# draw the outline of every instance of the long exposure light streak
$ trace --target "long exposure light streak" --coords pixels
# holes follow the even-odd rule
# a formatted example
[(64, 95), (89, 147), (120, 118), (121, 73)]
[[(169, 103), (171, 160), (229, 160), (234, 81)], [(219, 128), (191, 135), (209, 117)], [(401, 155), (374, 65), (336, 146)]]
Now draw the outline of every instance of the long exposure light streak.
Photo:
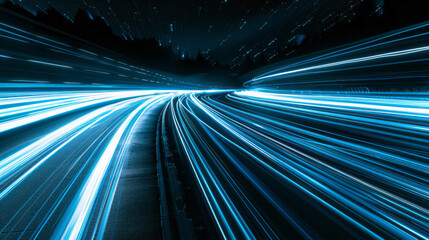
[[(78, 76), (75, 83), (87, 83), (87, 81), (93, 81), (97, 84), (106, 84), (106, 80), (120, 84), (129, 83), (139, 83), (146, 81), (156, 85), (162, 85), (179, 86), (178, 81), (158, 72), (128, 64), (113, 58), (100, 55), (84, 49), (77, 49), (69, 44), (59, 41), (53, 40), (56, 36), (44, 37), (19, 27), (8, 24), (2, 21), (0, 24), (0, 40), (2, 44), (0, 48), (0, 60), (5, 67), (3, 70), (9, 70), (7, 66), (12, 63), (22, 69), (30, 68), (39, 66), (49, 68), (54, 72), (63, 71), (69, 71), (69, 73), (74, 73)], [(46, 74), (40, 70), (33, 75), (37, 78), (39, 74), (44, 77), (40, 80), (45, 81)], [(7, 72), (3, 72), (2, 79), (8, 80)], [(54, 82), (65, 82), (60, 79), (55, 79)], [(187, 83), (182, 81), (180, 85), (187, 85)], [(22, 46), (27, 50), (23, 51)], [(95, 46), (90, 46), (92, 50)], [(13, 74), (11, 80), (14, 81)], [(103, 79), (100, 82), (99, 78)], [(87, 78), (85, 80), (80, 78)]]
[[(66, 170), (62, 179), (47, 197), (37, 213), (32, 217), (28, 218), (25, 229), (31, 226), (35, 224), (40, 225), (31, 237), (36, 238), (45, 231), (52, 231), (43, 227), (50, 221), (58, 221), (59, 215), (54, 215), (60, 205), (68, 206), (68, 214), (66, 211), (55, 233), (51, 233), (53, 238), (75, 239), (90, 235), (102, 238), (121, 171), (128, 147), (130, 137), (137, 122), (147, 111), (162, 104), (171, 97), (172, 91), (115, 91), (111, 92), (83, 91), (78, 92), (66, 91), (61, 93), (53, 92), (44, 96), (45, 92), (37, 93), (29, 92), (28, 102), (21, 100), (21, 96), (14, 97), (14, 92), (5, 92), (2, 112), (7, 114), (1, 119), (10, 123), (16, 122), (16, 127), (12, 124), (14, 131), (19, 131), (22, 126), (37, 123), (30, 118), (26, 124), (19, 124), (23, 119), (40, 114), (41, 111), (59, 111), (55, 114), (49, 114), (50, 118), (56, 116), (61, 119), (68, 111), (78, 109), (83, 104), (87, 107), (86, 114), (71, 112), (80, 117), (55, 129), (43, 136), (7, 155), (1, 153), (0, 168), (0, 201), (4, 204), (14, 199), (14, 193), (21, 191), (28, 183), (28, 179), (32, 179), (50, 166), (45, 163), (55, 163), (66, 150), (70, 152), (70, 148), (97, 129), (103, 138), (94, 138), (95, 143), (88, 145), (81, 145), (85, 151), (61, 163), (58, 169), (48, 176), (44, 183), (42, 179), (40, 187), (31, 195), (23, 206), (35, 204), (30, 199), (37, 202), (37, 194), (42, 194), (41, 189), (48, 189), (54, 176), (59, 177), (56, 172)], [(8, 229), (16, 227), (28, 210), (22, 208), (10, 217), (9, 222), (1, 227), (2, 238), (10, 237), (11, 233)], [(98, 225), (90, 229), (86, 226), (91, 219), (97, 219)], [(36, 216), (43, 214), (44, 218), (42, 223), (34, 222)], [(67, 197), (77, 196), (71, 203), (66, 202)], [(100, 184), (107, 181), (111, 183), (106, 188)], [(52, 208), (48, 203), (54, 199), (56, 203)], [(91, 149), (95, 152), (89, 155), (84, 154)], [(59, 188), (65, 183), (69, 185), (64, 189)], [(101, 210), (98, 201), (104, 202)], [(100, 152), (93, 148), (105, 148)], [(65, 180), (72, 177), (71, 183)], [(82, 168), (75, 168), (83, 163)], [(63, 191), (59, 195), (54, 192)], [(46, 212), (39, 211), (47, 208)], [(122, 119), (123, 114), (128, 117)], [(75, 190), (80, 186), (80, 191)], [(19, 237), (24, 235), (24, 230)], [(97, 211), (93, 210), (97, 205)], [(112, 129), (106, 132), (108, 128)]]
[[(40, 99), (34, 101), (41, 101), (41, 103), (34, 105), (26, 105), (18, 107), (5, 108), (0, 111), (7, 113), (0, 115), (0, 118), (5, 116), (9, 118), (1, 118), (2, 122), (0, 124), (0, 132), (7, 131), (25, 125), (61, 114), (101, 103), (138, 96), (142, 94), (151, 94), (155, 91), (130, 91), (128, 92), (106, 92), (94, 94), (88, 94), (84, 96), (80, 96), (80, 94), (71, 97), (64, 100), (64, 96), (60, 96), (61, 101), (48, 101)], [(32, 115), (22, 114), (28, 112), (31, 111)]]
[[(294, 93), (259, 91), (219, 91), (179, 92), (145, 91), (79, 92), (67, 91), (63, 94), (44, 94), (29, 93), (28, 103), (13, 93), (4, 94), (2, 114), (4, 121), (19, 121), (29, 113), (36, 115), (57, 108), (60, 113), (27, 124), (32, 125), (67, 114), (75, 114), (79, 117), (10, 153), (1, 155), (0, 168), (0, 201), (8, 201), (42, 170), (47, 167), (46, 163), (58, 161), (58, 156), (95, 129), (110, 129), (88, 149), (96, 147), (91, 154), (61, 162), (70, 168), (41, 208), (49, 207), (48, 200), (56, 203), (45, 211), (42, 223), (36, 222), (34, 217), (27, 223), (26, 229), (35, 224), (40, 226), (31, 238), (41, 237), (49, 221), (57, 222), (52, 238), (60, 239), (103, 238), (112, 203), (125, 159), (128, 139), (139, 118), (152, 107), (169, 102), (167, 110), (172, 119), (174, 135), (178, 137), (179, 146), (183, 151), (221, 235), (225, 238), (267, 238), (300, 237), (308, 239), (333, 236), (327, 229), (338, 229), (336, 234), (346, 237), (373, 238), (406, 238), (427, 239), (428, 210), (425, 204), (428, 200), (427, 181), (429, 149), (428, 129), (429, 119), (427, 94), (379, 93), (366, 94), (330, 92), (320, 92), (300, 94)], [(20, 209), (1, 230), (12, 229), (22, 219), (24, 207)], [(68, 112), (60, 109), (82, 103), (87, 104), (85, 114), (72, 110)], [(42, 180), (38, 192), (48, 187)], [(59, 215), (53, 213), (64, 208), (68, 209)], [(65, 201), (66, 196), (74, 196), (72, 201)], [(18, 132), (25, 124), (12, 129)], [(79, 171), (74, 169), (86, 161)], [(38, 195), (31, 195), (27, 204)], [(39, 210), (36, 216), (43, 213)]]
[[(118, 145), (126, 130), (132, 130), (138, 119), (146, 110), (161, 100), (156, 98), (147, 101), (132, 112), (123, 122), (113, 136), (91, 172), (77, 196), (69, 208), (69, 213), (66, 214), (62, 224), (57, 227), (56, 233), (51, 237), (54, 239), (81, 239), (84, 235), (85, 226), (89, 220), (90, 215), (102, 182)], [(113, 190), (109, 196), (112, 197), (115, 191)], [(100, 239), (104, 236), (100, 233), (99, 237)], [(112, 178), (118, 180), (117, 175)], [(116, 161), (117, 165), (122, 161)], [(103, 227), (100, 231), (104, 232)], [(116, 174), (120, 174), (119, 170)], [(118, 183), (115, 183), (114, 186)]]
[[(429, 169), (427, 162), (429, 155), (427, 132), (429, 124), (428, 100), (399, 97), (387, 101), (380, 96), (368, 95), (292, 95), (266, 92), (240, 91), (225, 96), (198, 95), (176, 100), (170, 104), (175, 130), (200, 185), (225, 238), (258, 237), (280, 238), (288, 236), (299, 236), (308, 239), (333, 236), (323, 231), (312, 218), (323, 221), (325, 226), (339, 225), (345, 233), (335, 233), (363, 238), (417, 238), (427, 239), (428, 210), (424, 203), (428, 201), (427, 180)], [(266, 215), (270, 208), (260, 198), (277, 210), (279, 215), (274, 214)], [(307, 207), (293, 207), (298, 202)], [(296, 230), (294, 235), (287, 225)]]
[(426, 87), (425, 80), (429, 75), (428, 68), (420, 64), (427, 64), (429, 57), (427, 44), (429, 37), (429, 24), (425, 22), (420, 24), (368, 39), (329, 50), (289, 60), (266, 68), (244, 84), (248, 87), (278, 87), (293, 90), (326, 88), (347, 90), (351, 86), (365, 87), (380, 86), (380, 84), (395, 84), (402, 87)]
[[(6, 44), (0, 48), (0, 62), (12, 70), (40, 74), (37, 79), (16, 79), (14, 75), (5, 77), (5, 83), (0, 83), (0, 239), (101, 239), (113, 236), (122, 197), (120, 181), (138, 172), (150, 172), (155, 183), (156, 174), (152, 167), (122, 171), (133, 155), (148, 156), (151, 166), (155, 165), (151, 148), (156, 148), (159, 171), (175, 170), (165, 175), (168, 181), (157, 179), (159, 184), (166, 181), (164, 197), (167, 215), (174, 211), (190, 211), (183, 215), (192, 216), (199, 214), (198, 201), (209, 215), (203, 217), (217, 232), (223, 239), (429, 239), (429, 94), (428, 89), (429, 63), (429, 22), (422, 23), (355, 43), (268, 66), (251, 74), (243, 89), (221, 90), (160, 90), (152, 86), (143, 89), (141, 82), (181, 86), (186, 84), (154, 70), (134, 66), (101, 54), (98, 48), (78, 48), (51, 36), (45, 37), (0, 21), (0, 40)], [(131, 140), (140, 126), (157, 137), (145, 136), (145, 151), (131, 151), (142, 147)], [(151, 189), (154, 209), (159, 214), (157, 190)], [(35, 51), (22, 52), (21, 45)], [(174, 190), (184, 194), (175, 199)], [(179, 208), (168, 208), (177, 203), (183, 205)], [(175, 214), (168, 218), (178, 220)], [(194, 226), (204, 232), (204, 227)], [(169, 186), (173, 180), (175, 188)]]
[(407, 55), (414, 54), (427, 51), (429, 50), (429, 46), (425, 46), (416, 48), (397, 51), (374, 55), (365, 57), (346, 60), (330, 63), (319, 65), (309, 67), (305, 68), (287, 71), (266, 76), (253, 79), (255, 81), (262, 80), (267, 78), (271, 78), (297, 73), (313, 70), (317, 70), (320, 69), (333, 67), (340, 66), (348, 64), (358, 63), (386, 58), (390, 58), (395, 57)]

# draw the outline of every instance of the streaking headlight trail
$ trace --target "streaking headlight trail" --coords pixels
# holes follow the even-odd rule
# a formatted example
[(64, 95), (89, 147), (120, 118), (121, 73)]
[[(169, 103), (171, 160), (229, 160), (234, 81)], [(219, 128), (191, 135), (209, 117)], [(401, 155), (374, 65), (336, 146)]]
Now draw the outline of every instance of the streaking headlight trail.
[[(0, 202), (2, 207), (1, 226), (1, 238), (44, 238), (51, 235), (54, 239), (82, 239), (90, 236), (102, 238), (121, 171), (134, 127), (144, 114), (162, 106), (175, 93), (170, 91), (149, 91), (81, 92), (66, 91), (62, 92), (51, 92), (29, 93), (28, 101), (21, 101), (21, 97), (14, 97), (14, 92), (4, 92), (1, 112), (5, 114), (2, 120), (3, 126), (10, 126), (3, 135), (27, 136), (29, 140), (20, 146), (12, 147), (15, 141), (8, 143), (2, 138), (3, 143), (11, 149), (0, 154)], [(23, 133), (20, 128), (28, 126), (45, 126), (44, 128)], [(28, 191), (28, 197), (18, 197), (24, 191)], [(42, 137), (32, 137), (33, 131)], [(54, 230), (51, 225), (60, 222)], [(9, 206), (12, 211), (6, 211), (5, 206)], [(51, 128), (47, 121), (54, 124)], [(67, 208), (66, 212), (62, 213)]]
[(259, 239), (264, 238), (282, 239), (287, 237), (312, 239), (337, 237), (370, 239), (427, 239), (428, 233), (427, 225), (429, 218), (427, 206), (428, 199), (429, 147), (429, 105), (427, 94), (418, 95), (390, 94), (388, 100), (381, 94), (354, 95), (337, 93), (327, 94), (287, 94), (276, 92), (237, 91), (226, 94), (192, 94), (172, 100), (169, 106), (173, 128), (209, 208), (224, 238), (228, 239), (237, 238)]
[[(429, 239), (429, 23), (425, 22), (358, 42), (273, 64), (243, 75), (224, 74), (221, 66), (200, 63), (201, 69), (220, 69), (216, 74), (175, 75), (129, 64), (124, 56), (50, 30), (43, 37), (22, 26), (14, 26), (12, 17), (0, 23), (0, 239), (165, 239), (394, 239)], [(242, 89), (214, 89), (197, 81), (217, 82), (230, 81), (235, 77), (244, 81)], [(184, 71), (188, 72), (188, 55), (181, 51)], [(44, 32), (42, 25), (34, 30)], [(182, 32), (175, 26), (174, 34)], [(225, 45), (233, 44), (232, 37)]]
[(389, 89), (393, 86), (399, 89), (427, 88), (426, 80), (429, 75), (428, 63), (429, 59), (429, 22), (420, 24), (347, 45), (274, 64), (255, 72), (253, 78), (245, 83), (245, 87), (274, 88), (293, 90), (349, 90), (358, 89), (367, 91), (372, 88), (381, 89)]
[[(159, 99), (154, 99), (146, 102), (131, 112), (119, 127), (115, 133), (95, 165), (80, 191), (77, 195), (72, 204), (63, 221), (59, 226), (56, 233), (52, 238), (59, 239), (81, 239), (84, 235), (85, 225), (88, 224), (90, 214), (101, 186), (102, 181), (110, 165), (112, 158), (121, 139), (126, 132), (127, 129), (131, 131), (138, 119), (149, 107), (164, 99), (165, 101), (165, 96), (163, 96)], [(111, 179), (112, 183), (108, 185), (112, 186), (111, 193), (105, 197), (108, 198), (112, 198), (119, 177), (114, 175)], [(103, 199), (109, 204), (103, 208), (108, 211), (99, 215), (107, 219), (112, 200), (110, 199)], [(107, 220), (105, 219), (99, 219), (102, 223), (98, 238), (102, 239), (104, 231), (104, 225)], [(116, 165), (122, 165), (124, 158), (122, 157), (119, 161), (115, 161)], [(118, 166), (115, 166), (111, 169), (118, 169)], [(116, 170), (115, 174), (119, 174), (121, 172)]]

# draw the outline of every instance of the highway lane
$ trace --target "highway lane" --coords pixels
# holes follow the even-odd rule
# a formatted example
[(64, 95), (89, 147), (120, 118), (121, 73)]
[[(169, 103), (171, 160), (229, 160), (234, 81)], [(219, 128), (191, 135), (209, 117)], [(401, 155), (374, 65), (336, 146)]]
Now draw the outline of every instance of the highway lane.
[[(361, 42), (267, 67), (246, 83), (245, 87), (259, 88), (259, 91), (205, 91), (187, 92), (154, 90), (163, 87), (194, 88), (198, 85), (190, 81), (179, 81), (174, 76), (127, 63), (122, 57), (91, 45), (21, 20), (7, 17), (0, 21), (0, 158), (0, 239), (48, 239), (117, 238), (136, 230), (150, 227), (147, 222), (161, 223), (155, 214), (128, 220), (135, 211), (159, 209), (157, 193), (144, 195), (138, 185), (145, 170), (132, 168), (136, 165), (128, 154), (131, 138), (137, 125), (155, 129), (156, 110), (169, 103), (165, 109), (170, 125), (168, 131), (174, 136), (180, 153), (187, 169), (179, 169), (179, 173), (193, 176), (200, 198), (207, 208), (213, 223), (219, 234), (208, 237), (231, 239), (355, 239), (428, 239), (428, 209), (429, 109), (427, 92), (413, 93), (355, 93), (369, 90), (368, 86), (392, 86), (409, 89), (427, 89), (428, 23), (424, 23)], [(298, 89), (347, 89), (352, 91), (342, 92), (296, 91)], [(161, 236), (159, 224), (155, 233), (149, 230), (139, 237), (155, 238)], [(132, 156), (143, 155), (150, 160), (153, 153), (139, 151)], [(121, 181), (137, 185), (119, 190)], [(262, 91), (261, 88), (290, 89), (294, 91)], [(152, 183), (155, 174), (152, 168), (145, 176), (151, 175)], [(137, 86), (153, 90), (133, 90)], [(146, 150), (154, 143), (145, 142)], [(144, 203), (137, 198), (151, 199)]]
[[(129, 206), (130, 201), (141, 205), (141, 201), (132, 196), (143, 196), (141, 192), (133, 194), (132, 188), (118, 190), (119, 181), (137, 183), (126, 176), (134, 177), (138, 170), (152, 175), (154, 170), (133, 169), (135, 162), (121, 174), (129, 158), (130, 140), (136, 125), (155, 128), (157, 116), (152, 110), (164, 108), (170, 124), (167, 130), (174, 136), (183, 164), (178, 164), (180, 171), (192, 176), (198, 188), (200, 198), (208, 210), (210, 219), (218, 231), (220, 237), (227, 239), (341, 238), (376, 239), (427, 239), (428, 205), (429, 118), (428, 93), (383, 93), (359, 94), (335, 92), (253, 91), (153, 91), (101, 89), (62, 89), (40, 90), (11, 88), (2, 90), (0, 105), (0, 227), (0, 239), (55, 239), (110, 238), (121, 234), (114, 230), (118, 221), (124, 234), (133, 209), (159, 209), (158, 194), (144, 195), (152, 205)], [(152, 214), (143, 219), (160, 223), (158, 217)], [(153, 238), (161, 234), (159, 225), (156, 233), (144, 232)], [(151, 154), (137, 151), (137, 155)], [(145, 143), (148, 149), (152, 143)]]
[[(0, 139), (5, 145), (0, 155), (0, 204), (1, 208), (0, 223), (0, 239), (23, 239), (40, 238), (45, 239), (51, 237), (55, 239), (102, 238), (104, 234), (117, 187), (134, 127), (140, 118), (163, 105), (171, 96), (172, 92), (136, 91), (105, 92), (87, 91), (72, 92), (74, 91), (52, 92), (32, 92), (16, 94), (16, 92), (2, 92), (1, 107), (2, 114), (0, 122), (3, 126)], [(15, 132), (20, 139), (13, 139)], [(9, 144), (5, 136), (12, 138)], [(25, 127), (25, 131), (19, 130)]]
[(428, 208), (429, 138), (429, 107), (427, 94), (381, 93), (359, 94), (332, 92), (309, 92), (305, 93), (279, 92), (239, 91), (226, 94), (187, 94), (170, 101), (167, 111), (170, 117), (173, 132), (189, 171), (193, 174), (201, 195), (221, 236), (226, 239), (353, 239), (427, 239), (429, 216)]

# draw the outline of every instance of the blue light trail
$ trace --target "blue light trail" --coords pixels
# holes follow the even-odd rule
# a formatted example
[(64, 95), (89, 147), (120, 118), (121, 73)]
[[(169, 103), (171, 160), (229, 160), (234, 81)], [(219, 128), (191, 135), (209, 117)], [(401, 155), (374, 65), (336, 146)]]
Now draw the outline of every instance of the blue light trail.
[[(334, 229), (341, 228), (345, 236), (378, 239), (394, 238), (407, 239), (427, 239), (428, 203), (429, 143), (428, 135), (429, 127), (428, 95), (419, 98), (390, 94), (388, 99), (376, 94), (364, 95), (335, 94), (329, 95), (305, 95), (247, 91), (238, 91), (224, 95), (190, 94), (171, 101), (168, 109), (171, 113), (174, 129), (213, 216), (224, 238), (267, 238), (280, 239), (293, 236), (309, 239), (328, 237), (319, 222)], [(275, 208), (276, 213), (266, 214)], [(296, 207), (297, 202), (305, 208)]]
[[(222, 239), (333, 239), (428, 239), (429, 206), (429, 115), (428, 68), (422, 68), (429, 60), (429, 23), (424, 23), (360, 42), (266, 67), (244, 84), (245, 88), (228, 90), (176, 90), (161, 88), (157, 84), (181, 86), (184, 82), (157, 71), (128, 64), (100, 54), (93, 49), (88, 50), (50, 39), (4, 23), (0, 23), (0, 40), (6, 43), (0, 50), (0, 63), (21, 70), (32, 69), (37, 73), (72, 76), (61, 80), (5, 78), (0, 87), (0, 239), (104, 239), (116, 224), (115, 204), (124, 168), (129, 160), (137, 127), (156, 128), (153, 124), (160, 115), (166, 119), (162, 139), (174, 147), (170, 162), (194, 181), (198, 198), (209, 214), (208, 218)], [(416, 88), (420, 91), (373, 91), (373, 85), (398, 80), (390, 85)], [(23, 54), (18, 44), (30, 45), (34, 51)], [(149, 139), (147, 144), (153, 146), (156, 139)], [(80, 80), (87, 75), (91, 82)], [(152, 154), (148, 150), (140, 155)]]
[(379, 89), (384, 85), (386, 90), (394, 84), (401, 89), (414, 87), (428, 89), (425, 80), (429, 75), (428, 67), (422, 67), (429, 62), (429, 49), (427, 44), (429, 39), (429, 23), (425, 22), (417, 25), (354, 43), (332, 49), (285, 61), (265, 68), (254, 73), (255, 77), (243, 84), (249, 88), (277, 88), (291, 90), (335, 90), (339, 89), (345, 91), (354, 86), (374, 87)]
[[(18, 202), (22, 203), (22, 207), (12, 214), (3, 215), (0, 232), (3, 239), (11, 237), (12, 229), (24, 227), (20, 236), (23, 237), (26, 229), (35, 227), (37, 231), (32, 233), (31, 238), (36, 238), (51, 231), (52, 222), (60, 221), (52, 237), (64, 239), (81, 239), (88, 235), (96, 234), (99, 239), (103, 237), (116, 188), (134, 127), (143, 115), (164, 104), (177, 92), (175, 91), (128, 91), (102, 92), (90, 91), (30, 92), (28, 97), (23, 96), (25, 92), (2, 92), (2, 112), (6, 113), (6, 123), (13, 127), (2, 133), (15, 132), (28, 124), (35, 126), (47, 121), (54, 122), (64, 118), (68, 114), (75, 117), (57, 128), (53, 128), (39, 137), (31, 137), (20, 146), (0, 154), (0, 200), (3, 206), (9, 205), (33, 180), (39, 184), (26, 198), (19, 198)], [(34, 212), (29, 213), (25, 206), (34, 206)], [(94, 220), (98, 222), (96, 227), (87, 225)], [(50, 173), (48, 169), (58, 164), (55, 170)], [(79, 104), (85, 104), (84, 115)], [(64, 214), (59, 214), (63, 208), (69, 208)], [(39, 174), (47, 174), (45, 178), (39, 178)], [(45, 111), (56, 111), (53, 114)], [(36, 202), (41, 209), (35, 207)], [(67, 199), (76, 198), (71, 202)], [(45, 192), (51, 190), (51, 195)], [(41, 219), (34, 221), (36, 217)], [(8, 221), (4, 222), (9, 215)]]

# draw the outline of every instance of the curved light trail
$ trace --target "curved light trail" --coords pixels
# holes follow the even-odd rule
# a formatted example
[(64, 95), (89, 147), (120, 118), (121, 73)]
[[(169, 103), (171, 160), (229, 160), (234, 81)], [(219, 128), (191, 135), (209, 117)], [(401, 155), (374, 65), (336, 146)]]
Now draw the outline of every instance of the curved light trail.
[(417, 89), (422, 88), (427, 90), (427, 79), (429, 75), (427, 65), (429, 61), (429, 23), (426, 22), (388, 33), (347, 45), (274, 64), (256, 72), (253, 78), (244, 83), (244, 86), (252, 88), (277, 88), (291, 90), (336, 90), (349, 91), (354, 88), (379, 88), (390, 89), (393, 85), (401, 89)]
[[(171, 98), (173, 92), (159, 91), (122, 91), (120, 92), (66, 92), (62, 94), (55, 92), (44, 102), (43, 92), (36, 97), (29, 96), (30, 102), (21, 102), (21, 97), (5, 96), (2, 112), (9, 113), (1, 120), (15, 127), (2, 134), (15, 134), (28, 136), (30, 140), (18, 147), (10, 147), (11, 151), (0, 154), (0, 201), (3, 206), (9, 206), (11, 211), (2, 210), (1, 225), (1, 238), (40, 238), (51, 235), (53, 239), (82, 239), (92, 235), (102, 239), (111, 206), (128, 148), (128, 143), (134, 127), (142, 116), (154, 108), (158, 108)], [(45, 126), (47, 121), (54, 123), (65, 118), (70, 120), (57, 128), (53, 127), (50, 131), (46, 132), (49, 127), (43, 127), (41, 137), (33, 136), (32, 132), (20, 133), (24, 121), (26, 125)], [(20, 197), (24, 190), (29, 192), (28, 196)], [(52, 226), (59, 222), (54, 233)], [(55, 111), (55, 114), (46, 113), (45, 111)], [(38, 121), (32, 121), (35, 116)]]
[(282, 239), (288, 237), (309, 239), (338, 237), (370, 239), (427, 239), (428, 234), (427, 227), (429, 216), (426, 203), (428, 202), (429, 144), (428, 134), (429, 128), (428, 96), (407, 96), (390, 94), (388, 99), (376, 94), (358, 95), (333, 94), (329, 95), (306, 95), (248, 91), (239, 91), (226, 94), (191, 94), (171, 101), (169, 106), (174, 130), (207, 203), (222, 235), (227, 239), (240, 238), (259, 239), (263, 238)]
[[(219, 235), (227, 239), (429, 239), (429, 95), (428, 91), (429, 23), (423, 23), (364, 41), (267, 67), (258, 75), (244, 84), (249, 89), (235, 90), (179, 91), (153, 89), (155, 84), (180, 85), (184, 83), (160, 73), (131, 65), (82, 49), (0, 22), (0, 63), (2, 67), (17, 71), (40, 68), (36, 81), (14, 79), (4, 70), (6, 83), (0, 83), (0, 239), (103, 239), (109, 230), (109, 220), (116, 224), (112, 209), (122, 171), (127, 160), (133, 134), (138, 126), (157, 129), (147, 123), (161, 115), (166, 116), (168, 129), (163, 129), (163, 144), (174, 141), (171, 165), (188, 174), (196, 183), (198, 200), (202, 200)], [(387, 83), (419, 90), (414, 92), (370, 91), (372, 86)], [(135, 90), (142, 82), (151, 82), (150, 90)], [(23, 52), (21, 48), (31, 44), (33, 52)], [(48, 81), (40, 81), (47, 76), (62, 76), (61, 80), (54, 77)], [(69, 77), (78, 82), (64, 82)], [(179, 199), (186, 206), (188, 199)], [(97, 86), (101, 82), (108, 85)]]

